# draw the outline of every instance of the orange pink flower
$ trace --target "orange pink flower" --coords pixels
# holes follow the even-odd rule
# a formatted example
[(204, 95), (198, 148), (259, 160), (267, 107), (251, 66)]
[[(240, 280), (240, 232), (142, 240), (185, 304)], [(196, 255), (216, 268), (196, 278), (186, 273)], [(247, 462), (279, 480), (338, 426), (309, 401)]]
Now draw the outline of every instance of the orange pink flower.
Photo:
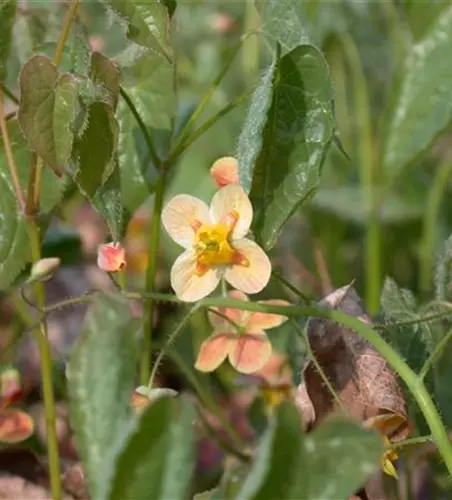
[(116, 272), (120, 271), (125, 268), (126, 264), (126, 257), (125, 250), (119, 243), (115, 243), (111, 242), (111, 243), (100, 245), (98, 249), (97, 262), (98, 267), (103, 270), (107, 272)]
[[(194, 368), (204, 372), (210, 372), (214, 370), (228, 357), (231, 364), (237, 371), (247, 374), (260, 370), (268, 361), (273, 353), (271, 343), (264, 330), (279, 326), (287, 320), (286, 316), (245, 311), (228, 308), (213, 308), (213, 312), (209, 312), (209, 320), (214, 329), (212, 335), (202, 343)], [(229, 297), (239, 300), (248, 301), (248, 297), (239, 290), (234, 290), (228, 293)], [(283, 305), (289, 305), (286, 301), (275, 299), (261, 302), (262, 304)]]
[(223, 157), (214, 162), (210, 170), (210, 173), (217, 186), (221, 188), (229, 184), (239, 184), (238, 167), (238, 163), (236, 159), (232, 157)]

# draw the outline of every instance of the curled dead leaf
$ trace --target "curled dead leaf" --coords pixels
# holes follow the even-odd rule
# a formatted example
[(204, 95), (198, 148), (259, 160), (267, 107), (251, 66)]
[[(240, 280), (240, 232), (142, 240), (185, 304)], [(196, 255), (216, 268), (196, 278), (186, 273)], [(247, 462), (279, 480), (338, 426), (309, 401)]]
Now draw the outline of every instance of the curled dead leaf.
[(34, 422), (31, 416), (20, 410), (12, 408), (0, 409), (0, 442), (9, 444), (22, 442), (31, 436), (34, 431)]
[[(310, 318), (307, 325), (307, 334), (312, 352), (337, 394), (342, 405), (352, 418), (375, 428), (394, 442), (408, 437), (411, 433), (411, 428), (407, 413), (406, 402), (396, 375), (385, 360), (372, 346), (353, 331), (335, 322), (321, 318)], [(306, 393), (313, 406), (316, 427), (328, 415), (342, 410), (324, 382), (311, 361), (306, 367), (303, 374), (304, 382), (298, 389), (297, 400), (299, 405)], [(319, 306), (337, 309), (357, 317), (366, 324), (371, 322), (365, 311), (362, 301), (351, 286), (345, 286), (332, 292), (319, 302)]]

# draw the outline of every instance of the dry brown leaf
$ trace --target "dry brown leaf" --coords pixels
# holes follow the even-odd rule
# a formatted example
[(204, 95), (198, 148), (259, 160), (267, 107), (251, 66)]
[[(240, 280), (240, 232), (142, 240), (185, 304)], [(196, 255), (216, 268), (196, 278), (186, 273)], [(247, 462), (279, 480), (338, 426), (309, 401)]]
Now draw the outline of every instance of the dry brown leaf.
[[(311, 318), (307, 325), (307, 333), (312, 352), (338, 395), (341, 402), (351, 417), (377, 429), (393, 441), (404, 439), (410, 434), (410, 428), (405, 400), (396, 375), (382, 356), (366, 341), (353, 331), (337, 323), (321, 318)], [(306, 398), (305, 391), (311, 401), (315, 414), (315, 427), (330, 413), (341, 411), (340, 407), (324, 383), (321, 377), (312, 363), (308, 363), (303, 374), (304, 384), (298, 387), (297, 402)], [(370, 320), (365, 311), (362, 301), (351, 286), (346, 286), (332, 292), (319, 302), (319, 306), (328, 307), (340, 310), (357, 317), (362, 321), (370, 324)]]

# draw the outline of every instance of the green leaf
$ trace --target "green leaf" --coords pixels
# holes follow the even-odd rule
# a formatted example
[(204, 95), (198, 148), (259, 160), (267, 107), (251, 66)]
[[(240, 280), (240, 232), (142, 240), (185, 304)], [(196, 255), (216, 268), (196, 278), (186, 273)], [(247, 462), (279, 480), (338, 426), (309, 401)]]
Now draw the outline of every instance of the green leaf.
[(301, 429), (301, 420), (298, 410), (290, 403), (284, 403), (279, 406), (266, 431), (258, 448), (249, 474), (241, 490), (237, 496), (237, 500), (253, 500), (273, 498), (303, 498), (303, 500), (336, 500), (340, 498), (346, 498), (362, 486), (370, 474), (376, 470), (383, 450), (381, 438), (375, 433), (367, 431), (353, 422), (340, 419), (327, 421), (312, 433), (304, 435)]
[(16, 14), (17, 2), (16, 0), (0, 0), (0, 82), (5, 81), (7, 63), (12, 39), (12, 30), (14, 23)]
[(446, 241), (442, 252), (437, 261), (435, 277), (436, 295), (436, 299), (439, 301), (445, 301), (452, 302), (452, 234)]
[(132, 41), (156, 52), (156, 53), (163, 55), (170, 63), (172, 58), (172, 52), (170, 44), (169, 25), (169, 16), (168, 11), (165, 5), (155, 0), (104, 0), (107, 6), (121, 18), (127, 25), (127, 37)]
[(263, 136), (265, 129), (270, 108), (272, 104), (273, 88), (277, 72), (278, 57), (276, 57), (271, 65), (263, 76), (259, 85), (253, 95), (247, 115), (245, 119), (242, 131), (239, 137), (237, 154), (240, 167), (239, 171), (240, 175), (240, 182), (248, 193), (251, 189), (253, 178), (255, 165), (263, 148)]
[[(368, 218), (367, 212), (368, 208), (364, 193), (360, 186), (355, 186), (351, 185), (347, 186), (321, 189), (317, 192), (312, 201), (312, 205), (317, 209), (334, 214), (341, 219), (362, 225), (366, 225)], [(423, 207), (418, 203), (412, 203), (394, 194), (387, 197), (381, 206), (379, 214), (381, 221), (387, 224), (405, 224), (410, 221), (421, 219), (423, 212)]]
[(123, 500), (127, 498), (138, 500), (179, 500), (183, 500), (189, 497), (189, 489), (196, 461), (194, 424), (195, 410), (193, 403), (188, 400), (168, 398), (160, 398), (147, 408), (141, 416), (137, 426), (130, 434), (125, 445), (118, 458), (115, 474), (109, 499), (114, 500)]
[(176, 0), (162, 0), (162, 2), (166, 7), (168, 9), (169, 17), (172, 18), (175, 11), (177, 7), (177, 3)]
[(95, 297), (85, 319), (82, 336), (72, 355), (68, 367), (68, 382), (71, 422), (76, 436), (78, 449), (84, 465), (84, 469), (90, 488), (91, 497), (98, 499), (105, 498), (113, 471), (116, 455), (119, 451), (116, 443), (129, 427), (131, 413), (130, 404), (135, 372), (136, 354), (136, 321), (131, 318), (130, 310), (126, 300), (119, 296), (111, 294), (102, 294)]
[(377, 470), (383, 453), (383, 444), (380, 436), (373, 432), (367, 431), (355, 423), (350, 421), (338, 419), (330, 419), (312, 433), (306, 435), (304, 442), (304, 452), (303, 461), (300, 465), (297, 486), (293, 489), (289, 498), (303, 498), (314, 500), (334, 500), (347, 498), (364, 485), (369, 476)]
[(136, 45), (132, 45), (114, 59), (121, 68), (121, 83), (134, 104), (146, 125), (157, 129), (172, 130), (172, 123), (177, 111), (177, 102), (173, 82), (173, 68), (167, 61)]
[(267, 430), (263, 435), (249, 474), (236, 498), (240, 500), (251, 499), (255, 500), (262, 499), (290, 498), (291, 487), (296, 482), (296, 476), (305, 472), (300, 466), (303, 452), (303, 438), (300, 415), (297, 410), (292, 404), (284, 403), (277, 408), (275, 418), (271, 419)]
[[(388, 333), (391, 341), (397, 348), (400, 353), (412, 369), (418, 373), (422, 367), (430, 352), (434, 346), (434, 341), (428, 324), (421, 323), (403, 326), (391, 327)], [(415, 298), (411, 291), (399, 287), (393, 279), (387, 277), (385, 280), (381, 297), (381, 304), (386, 322), (402, 322), (420, 319), (420, 315), (416, 312), (417, 306)]]
[(77, 96), (78, 94), (77, 85), (72, 76), (68, 74), (63, 74), (59, 79), (56, 87), (54, 96), (53, 119), (54, 142), (56, 163), (59, 165), (65, 165), (70, 157), (74, 138), (71, 126), (76, 115), (77, 105)]
[[(0, 289), (4, 289), (10, 285), (30, 260), (29, 242), (26, 223), (23, 218), (16, 200), (8, 169), (6, 156), (4, 149), (3, 141), (0, 140), (0, 233), (2, 237), (0, 241)], [(9, 120), (8, 125), (8, 131), (18, 170), (20, 183), (22, 187), (26, 185), (33, 159), (19, 126), (17, 120)], [(40, 203), (42, 214), (48, 214), (61, 199), (63, 192), (63, 183), (49, 170), (45, 169), (43, 173)]]
[(53, 126), (53, 114), (55, 98), (55, 90), (58, 80), (58, 71), (51, 59), (45, 56), (37, 55), (27, 61), (23, 67), (19, 77), (20, 91), (20, 103), (18, 115), (22, 129), (31, 146), (43, 160), (58, 176), (62, 175), (62, 165), (58, 163), (55, 142), (55, 132)]
[(76, 176), (76, 181), (81, 189), (88, 197), (92, 197), (99, 187), (107, 181), (114, 168), (114, 163), (113, 159), (117, 144), (118, 132), (118, 125), (114, 115), (113, 109), (107, 104), (103, 102), (95, 102), (87, 107), (87, 124), (83, 129), (80, 136), (74, 142), (74, 146), (72, 156), (77, 169)]
[(100, 53), (94, 52), (91, 57), (91, 62), (89, 75), (93, 82), (98, 85), (103, 89), (108, 97), (108, 102), (115, 110), (118, 102), (120, 87), (120, 78), (119, 69), (115, 62)]
[[(173, 83), (173, 71), (171, 65), (165, 60), (136, 45), (130, 47), (115, 59), (121, 67), (122, 86), (136, 108), (148, 130), (152, 133), (154, 144), (158, 148), (157, 133), (170, 134), (172, 129), (174, 118), (176, 114), (176, 99)], [(149, 181), (156, 177), (157, 173), (155, 167), (151, 162), (144, 138), (135, 118), (125, 101), (121, 98), (117, 114), (120, 127), (118, 150), (119, 161), (121, 172), (121, 182), (124, 204), (127, 209), (132, 212), (141, 205), (150, 193)]]
[(120, 241), (124, 235), (130, 216), (131, 212), (127, 212), (123, 207), (122, 195), (120, 181), (120, 174), (116, 160), (114, 163), (114, 169), (106, 183), (101, 186), (96, 192), (94, 196), (91, 200), (94, 207), (105, 219), (109, 227), (113, 241)]
[(304, 2), (291, 0), (255, 0), (255, 4), (261, 16), (262, 22), (262, 31), (268, 34), (282, 45), (283, 53), (290, 51), (299, 45), (313, 43), (308, 29), (308, 25), (304, 11)]
[(391, 180), (405, 167), (418, 157), (450, 123), (452, 116), (452, 66), (444, 63), (449, 57), (452, 50), (452, 7), (448, 6), (438, 18), (422, 39), (413, 45), (400, 72), (400, 83), (397, 90), (395, 103), (391, 111), (383, 153), (383, 169), (389, 181)]
[[(241, 183), (250, 194), (250, 198), (256, 212), (252, 227), (258, 240), (266, 249), (270, 249), (275, 243), (282, 228), (289, 218), (300, 205), (315, 189), (319, 181), (322, 163), (334, 134), (333, 95), (327, 65), (322, 55), (315, 47), (304, 45), (296, 48), (279, 59), (275, 76), (271, 79), (267, 77), (255, 94), (243, 129), (239, 139), (238, 156)], [(269, 86), (274, 79), (272, 103), (266, 114), (265, 125), (262, 130), (265, 110), (268, 106), (268, 90), (263, 90), (264, 83)], [(257, 108), (260, 111), (255, 122), (252, 114)], [(263, 96), (261, 104), (255, 101)]]

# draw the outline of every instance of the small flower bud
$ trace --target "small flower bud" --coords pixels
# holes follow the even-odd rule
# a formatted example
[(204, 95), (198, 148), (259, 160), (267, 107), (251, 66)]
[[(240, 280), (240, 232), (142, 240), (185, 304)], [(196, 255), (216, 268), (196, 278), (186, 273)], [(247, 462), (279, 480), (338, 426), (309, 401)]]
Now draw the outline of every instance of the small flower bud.
[(125, 249), (118, 243), (107, 243), (109, 244), (100, 245), (98, 249), (97, 264), (99, 268), (107, 272), (116, 272), (120, 271), (125, 268), (126, 264), (126, 260)]
[(178, 392), (172, 389), (168, 388), (158, 388), (150, 389), (145, 386), (140, 386), (133, 391), (131, 399), (131, 405), (135, 411), (139, 411), (145, 408), (158, 399), (165, 397), (174, 397), (178, 395)]
[(229, 184), (239, 184), (238, 171), (238, 163), (236, 159), (232, 157), (223, 157), (214, 162), (210, 170), (210, 173), (217, 186), (220, 188)]
[(237, 26), (236, 22), (233, 17), (227, 14), (219, 12), (215, 12), (217, 13), (212, 14), (210, 18), (210, 23), (213, 30), (218, 33), (223, 34), (227, 34), (234, 30)]
[(40, 260), (33, 264), (30, 275), (29, 281), (45, 281), (51, 278), (53, 274), (59, 267), (61, 262), (60, 258), (54, 257), (49, 258), (44, 258)]

